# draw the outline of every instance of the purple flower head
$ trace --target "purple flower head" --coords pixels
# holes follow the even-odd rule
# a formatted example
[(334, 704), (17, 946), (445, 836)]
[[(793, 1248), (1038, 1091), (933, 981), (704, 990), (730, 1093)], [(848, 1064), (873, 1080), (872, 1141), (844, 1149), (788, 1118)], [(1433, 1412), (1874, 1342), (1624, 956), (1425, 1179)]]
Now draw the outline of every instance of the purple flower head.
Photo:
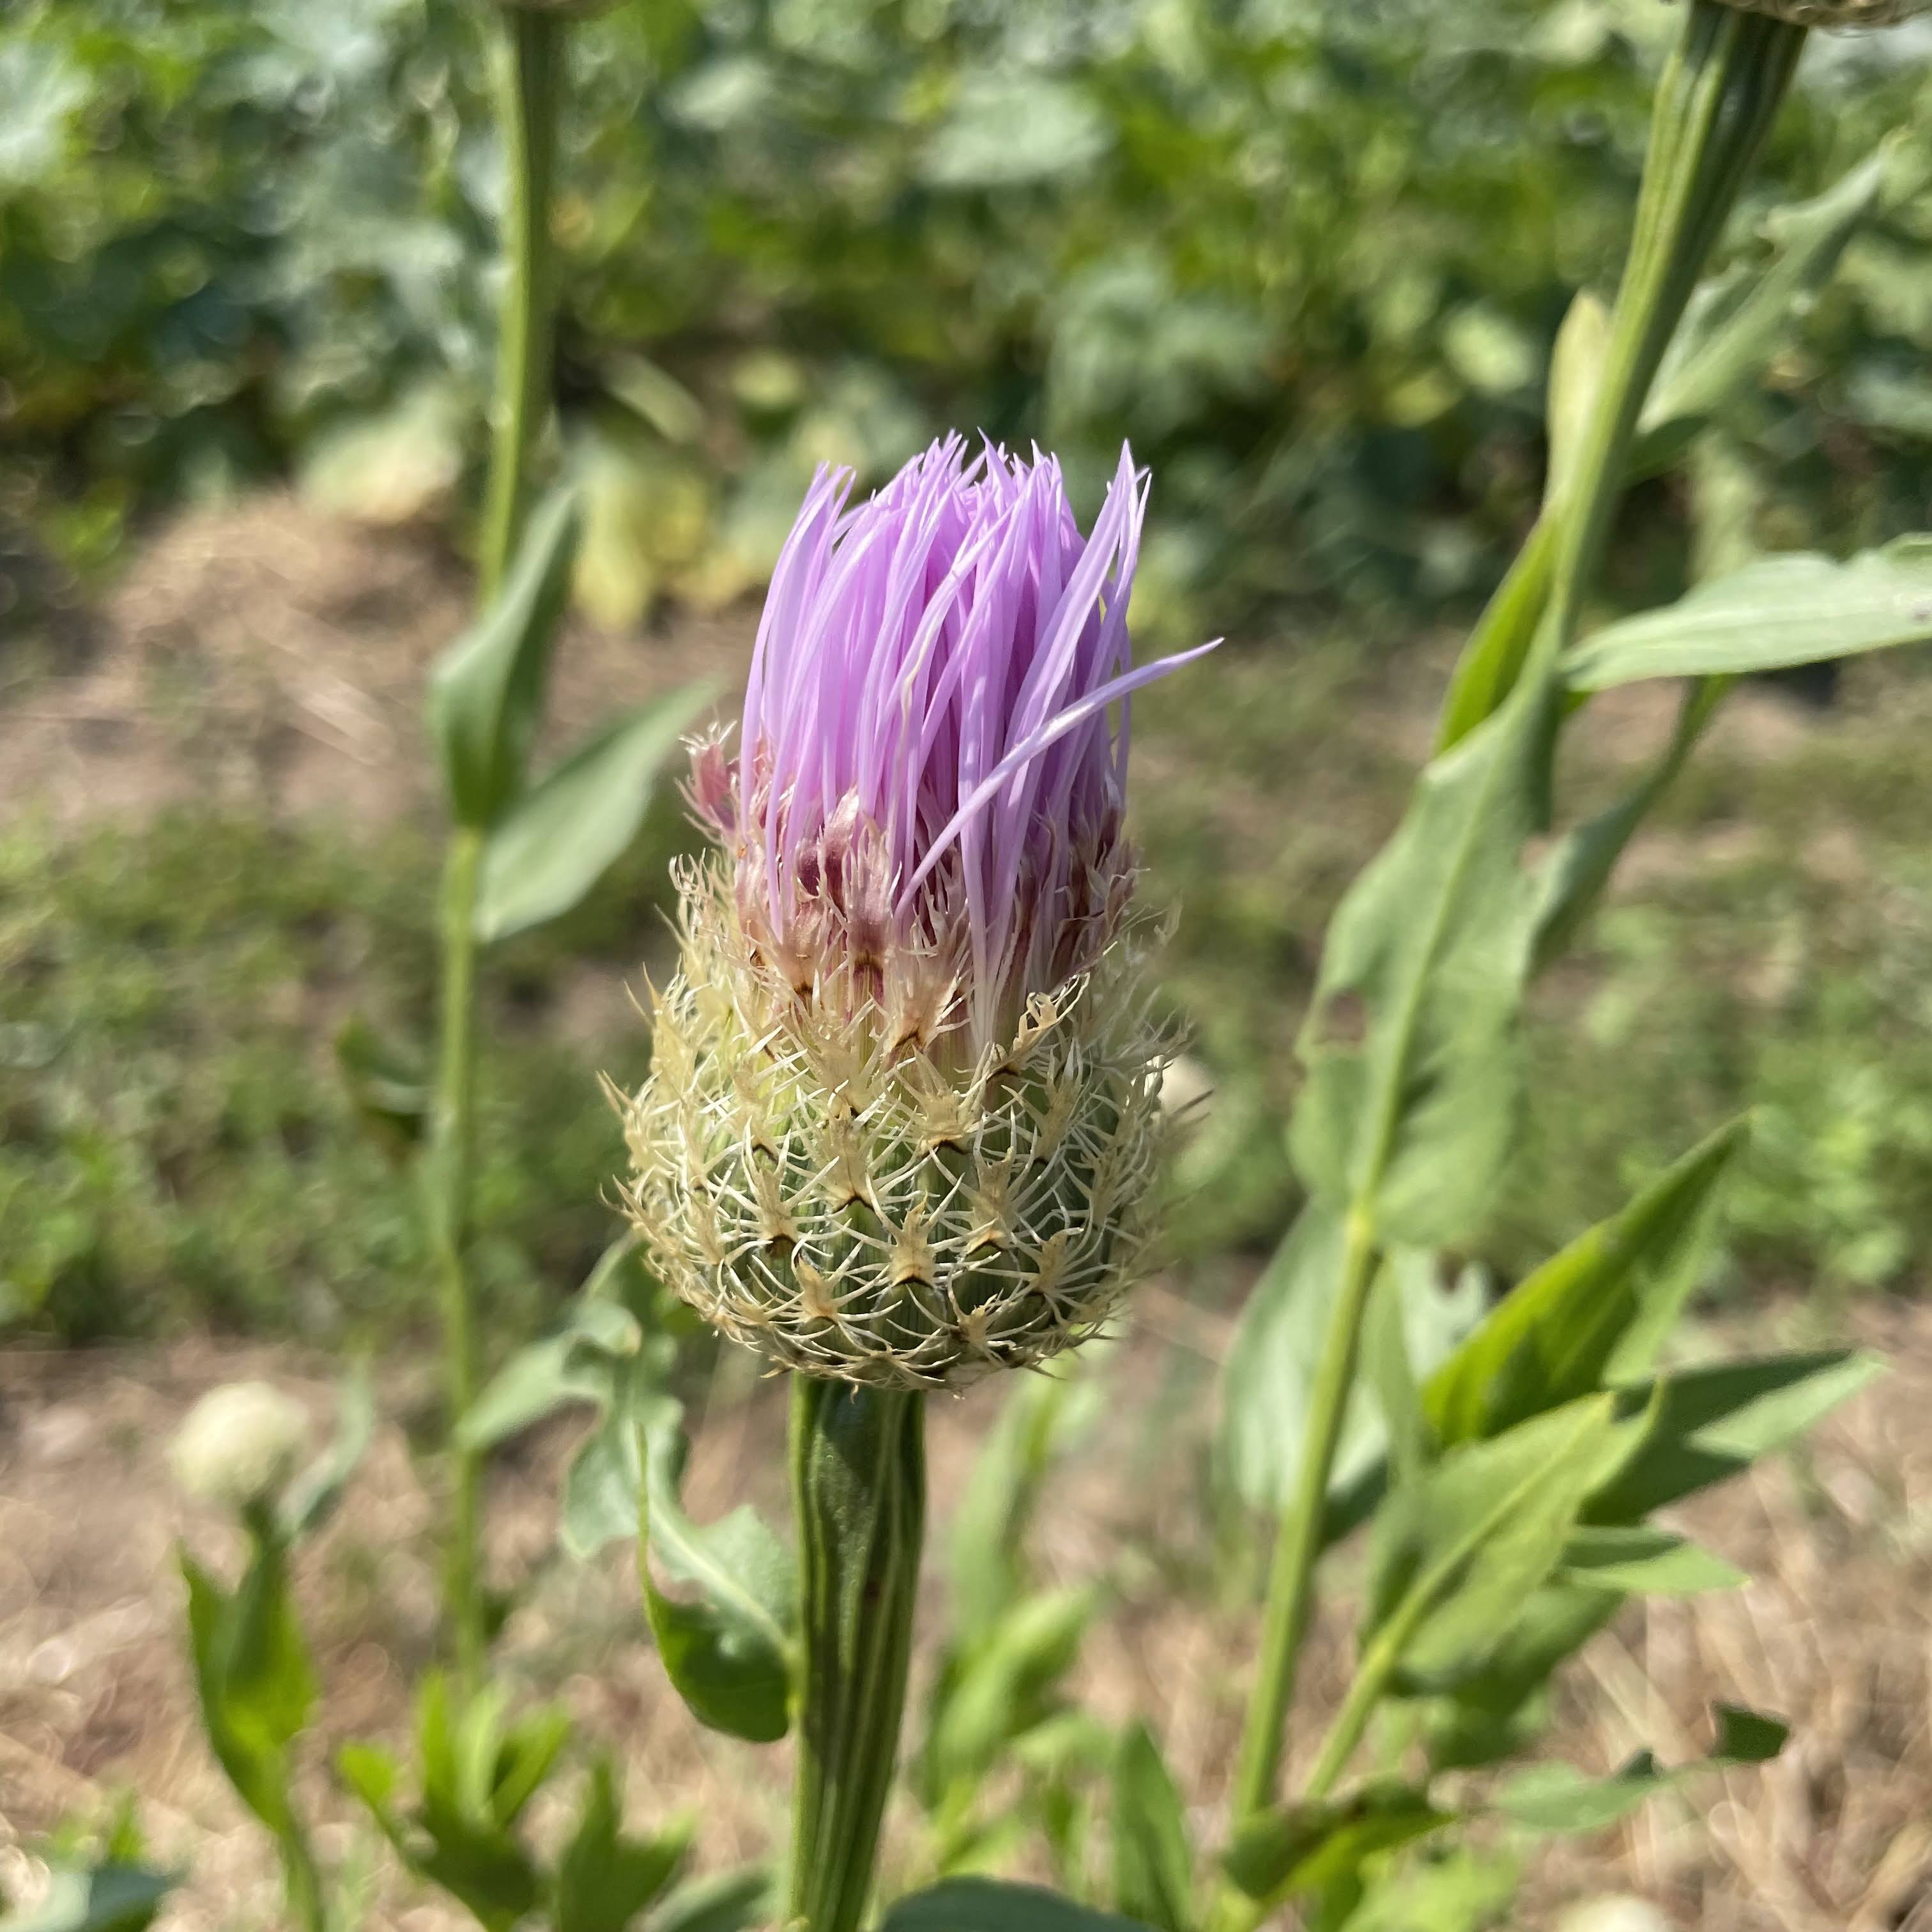
[(804, 996), (878, 1012), (897, 1037), (924, 1043), (962, 1024), (976, 1051), (1013, 1026), (1030, 995), (1050, 992), (1091, 965), (1117, 930), (1132, 890), (1134, 860), (1122, 832), (1130, 692), (1212, 646), (1134, 668), (1126, 620), (1148, 488), (1126, 450), (1090, 537), (1083, 538), (1068, 505), (1058, 462), (1036, 452), (1030, 464), (988, 444), (976, 458), (956, 435), (915, 458), (877, 495), (850, 508), (850, 472), (820, 469), (778, 560), (764, 610), (746, 691), (738, 760), (715, 742), (698, 751), (692, 798), (734, 861), (738, 914), (748, 944)]

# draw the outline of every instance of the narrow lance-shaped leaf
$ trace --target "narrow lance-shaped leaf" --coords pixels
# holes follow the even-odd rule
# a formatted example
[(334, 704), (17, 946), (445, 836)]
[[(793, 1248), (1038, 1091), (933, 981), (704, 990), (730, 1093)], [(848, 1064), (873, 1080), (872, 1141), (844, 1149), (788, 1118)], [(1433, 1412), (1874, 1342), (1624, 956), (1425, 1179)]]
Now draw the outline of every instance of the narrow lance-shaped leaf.
[(529, 752), (540, 719), (555, 634), (566, 593), (580, 521), (573, 494), (560, 490), (541, 505), (529, 521), (508, 580), (493, 604), (439, 661), (432, 674), (429, 707), (431, 732), (440, 752), (451, 807), (459, 824), (478, 829), (493, 826), (522, 788)]
[(1184, 1809), (1177, 1787), (1156, 1740), (1144, 1722), (1136, 1720), (1123, 1735), (1114, 1764), (1112, 1829), (1114, 1903), (1121, 1911), (1164, 1932), (1190, 1932), (1192, 1924), (1192, 1858)]
[(1682, 1370), (1622, 1392), (1620, 1400), (1628, 1412), (1647, 1411), (1645, 1439), (1630, 1460), (1591, 1497), (1585, 1520), (1599, 1526), (1636, 1522), (1657, 1509), (1739, 1473), (1756, 1460), (1789, 1444), (1884, 1371), (1883, 1358), (1864, 1351), (1836, 1350), (1772, 1357)]
[(478, 938), (491, 942), (553, 919), (575, 907), (635, 838), (662, 766), (709, 696), (710, 687), (693, 684), (621, 716), (578, 748), (517, 800), (492, 832), (484, 851), (474, 922)]
[(373, 1440), (376, 1416), (374, 1389), (366, 1364), (358, 1363), (344, 1376), (339, 1394), (336, 1430), (328, 1450), (296, 1479), (280, 1502), (277, 1512), (280, 1536), (290, 1543), (321, 1528), (338, 1506), (344, 1492)]
[[(660, 1397), (638, 1431), (645, 1478), (640, 1487), (639, 1567), (646, 1611), (666, 1672), (697, 1718), (710, 1726), (755, 1742), (775, 1742), (788, 1727), (797, 1585), (794, 1559), (748, 1506), (706, 1527), (692, 1523), (678, 1502), (678, 1488), (687, 1451), (675, 1402)], [(674, 1580), (693, 1587), (689, 1600), (676, 1599), (660, 1589), (652, 1572), (654, 1558)]]
[(1674, 1316), (1690, 1284), (1684, 1265), (1707, 1203), (1744, 1137), (1742, 1120), (1718, 1130), (1652, 1183), (1616, 1216), (1591, 1228), (1519, 1283), (1426, 1381), (1423, 1405), (1436, 1438), (1444, 1445), (1495, 1436), (1521, 1420), (1598, 1389), (1615, 1354), (1654, 1303), (1664, 1323)]
[(1579, 1528), (1565, 1542), (1558, 1580), (1594, 1588), (1653, 1595), (1687, 1595), (1737, 1586), (1748, 1580), (1744, 1573), (1684, 1538), (1645, 1525)]
[(1425, 770), (1402, 826), (1345, 898), (1330, 926), (1312, 1006), (1300, 1046), (1309, 1076), (1297, 1111), (1291, 1147), (1304, 1180), (1324, 1199), (1366, 1208), (1380, 1241), (1436, 1248), (1467, 1238), (1484, 1214), (1516, 1129), (1521, 1094), (1520, 1012), (1538, 913), (1539, 890), (1522, 861), (1526, 843), (1543, 824), (1556, 717), (1552, 693), (1542, 682), (1522, 686), (1501, 711)]
[(1444, 1686), (1482, 1666), (1502, 1642), (1524, 1601), (1554, 1572), (1588, 1499), (1630, 1454), (1642, 1428), (1642, 1420), (1618, 1422), (1610, 1396), (1589, 1397), (1525, 1423), (1492, 1441), (1468, 1443), (1453, 1450), (1418, 1480), (1393, 1492), (1376, 1516), (1370, 1545), (1367, 1633), (1388, 1650), (1406, 1684)]
[(621, 1786), (608, 1756), (601, 1756), (593, 1762), (575, 1831), (559, 1856), (553, 1885), (552, 1932), (628, 1932), (646, 1907), (664, 1892), (688, 1850), (690, 1830), (688, 1824), (649, 1838), (635, 1838), (623, 1832)]
[(1594, 691), (1653, 677), (1736, 675), (1786, 668), (1932, 639), (1932, 537), (1906, 537), (1843, 562), (1810, 552), (1763, 556), (1726, 578), (1700, 585), (1675, 604), (1611, 623), (1582, 641), (1564, 661), (1564, 679), (1572, 690)]
[(1642, 1753), (1608, 1779), (1593, 1778), (1565, 1762), (1533, 1766), (1504, 1784), (1494, 1802), (1496, 1810), (1516, 1823), (1546, 1832), (1599, 1831), (1623, 1820), (1658, 1792), (1708, 1770), (1763, 1763), (1778, 1756), (1789, 1733), (1780, 1720), (1735, 1706), (1718, 1706), (1718, 1737), (1708, 1756), (1671, 1769), (1660, 1768), (1648, 1752)]

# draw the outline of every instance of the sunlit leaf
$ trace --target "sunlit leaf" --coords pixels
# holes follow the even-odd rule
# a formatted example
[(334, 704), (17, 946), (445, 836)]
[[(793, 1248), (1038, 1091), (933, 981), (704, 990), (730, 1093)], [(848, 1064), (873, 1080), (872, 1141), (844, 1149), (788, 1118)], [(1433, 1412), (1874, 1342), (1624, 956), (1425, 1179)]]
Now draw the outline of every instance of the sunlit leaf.
[(1563, 674), (1571, 689), (1593, 692), (1648, 678), (1742, 674), (1790, 667), (1932, 639), (1932, 538), (1912, 536), (1842, 562), (1809, 552), (1762, 557), (1727, 577), (1700, 585), (1674, 604), (1614, 622), (1586, 638), (1565, 659)]
[(540, 719), (557, 623), (561, 614), (580, 526), (580, 511), (573, 495), (560, 490), (532, 513), (503, 588), (487, 611), (439, 660), (432, 674), (429, 707), (431, 733), (440, 753), (451, 806), (460, 824), (478, 829), (494, 826), (522, 790), (529, 752)]
[(577, 904), (636, 837), (660, 772), (710, 694), (710, 686), (688, 686), (616, 718), (523, 794), (491, 832), (484, 853), (475, 919), (478, 938), (493, 941), (555, 918)]
[(1122, 1736), (1113, 1767), (1112, 1822), (1113, 1902), (1121, 1912), (1163, 1932), (1189, 1932), (1194, 1924), (1192, 1856), (1183, 1801), (1158, 1744), (1144, 1723), (1136, 1720)]
[[(748, 1506), (742, 1506), (712, 1525), (700, 1526), (684, 1514), (678, 1490), (688, 1450), (674, 1402), (660, 1398), (637, 1432), (646, 1468), (638, 1492), (640, 1507), (639, 1567), (646, 1611), (667, 1673), (695, 1715), (707, 1726), (754, 1742), (774, 1742), (787, 1730), (798, 1586), (794, 1558)], [(674, 1598), (658, 1586), (654, 1564), (690, 1594)]]

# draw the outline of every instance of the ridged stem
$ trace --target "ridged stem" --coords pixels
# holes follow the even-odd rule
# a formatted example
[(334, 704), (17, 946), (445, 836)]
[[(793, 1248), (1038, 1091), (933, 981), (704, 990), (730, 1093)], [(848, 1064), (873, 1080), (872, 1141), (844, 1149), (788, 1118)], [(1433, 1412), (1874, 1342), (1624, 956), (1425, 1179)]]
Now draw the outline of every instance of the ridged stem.
[(925, 1511), (924, 1396), (794, 1375), (790, 1422), (790, 1466), (800, 1563), (802, 1630), (796, 1731), (798, 1744), (786, 1925), (808, 1932), (855, 1932), (870, 1894), (881, 1822), (894, 1769), (909, 1666)]

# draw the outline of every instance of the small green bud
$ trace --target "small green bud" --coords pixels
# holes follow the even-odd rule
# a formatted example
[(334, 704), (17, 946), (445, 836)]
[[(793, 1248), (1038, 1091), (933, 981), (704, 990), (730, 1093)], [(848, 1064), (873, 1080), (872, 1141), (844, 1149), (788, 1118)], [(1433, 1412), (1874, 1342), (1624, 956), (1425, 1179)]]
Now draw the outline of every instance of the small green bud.
[(194, 1499), (237, 1510), (272, 1498), (290, 1478), (306, 1444), (310, 1426), (306, 1411), (293, 1399), (267, 1382), (253, 1381), (225, 1384), (205, 1395), (191, 1409), (170, 1444), (170, 1462), (174, 1478), (182, 1492)]

